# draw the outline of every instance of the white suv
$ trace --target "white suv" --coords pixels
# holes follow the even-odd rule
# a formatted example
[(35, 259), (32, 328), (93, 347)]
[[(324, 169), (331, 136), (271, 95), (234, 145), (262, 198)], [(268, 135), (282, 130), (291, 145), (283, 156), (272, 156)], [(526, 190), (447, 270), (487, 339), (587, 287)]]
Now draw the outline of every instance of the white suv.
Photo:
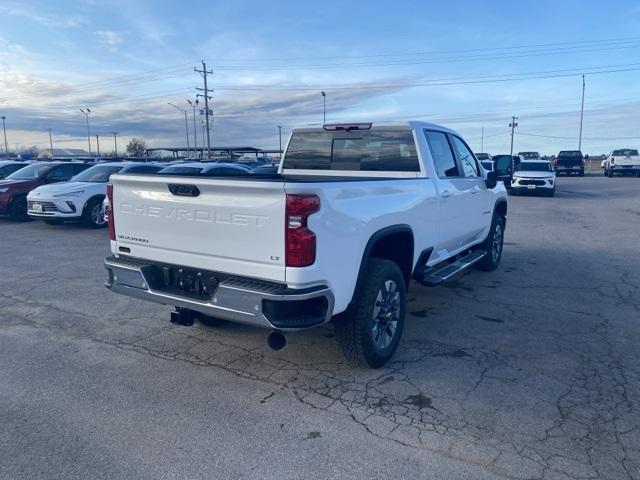
[(104, 216), (102, 212), (102, 203), (106, 193), (106, 186), (111, 174), (118, 172), (130, 164), (125, 162), (97, 164), (96, 165), (80, 173), (67, 182), (41, 186), (31, 191), (27, 197), (28, 213), (30, 217), (43, 219), (47, 224), (59, 224), (68, 220), (79, 221), (90, 227), (97, 228), (105, 226)]
[(549, 161), (541, 160), (529, 161), (525, 160), (521, 161), (519, 169), (514, 173), (511, 188), (513, 193), (518, 193), (522, 191), (543, 193), (549, 196), (554, 196), (556, 181), (556, 175)]

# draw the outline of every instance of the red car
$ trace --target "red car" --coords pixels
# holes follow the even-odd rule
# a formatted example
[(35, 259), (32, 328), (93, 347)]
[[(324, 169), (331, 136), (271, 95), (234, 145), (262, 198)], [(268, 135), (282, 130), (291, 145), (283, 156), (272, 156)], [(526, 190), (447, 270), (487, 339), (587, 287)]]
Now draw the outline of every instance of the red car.
[(67, 181), (80, 172), (91, 166), (91, 164), (70, 162), (36, 162), (17, 171), (0, 181), (0, 215), (11, 215), (15, 220), (24, 221), (29, 219), (27, 212), (27, 194), (32, 190), (42, 185)]

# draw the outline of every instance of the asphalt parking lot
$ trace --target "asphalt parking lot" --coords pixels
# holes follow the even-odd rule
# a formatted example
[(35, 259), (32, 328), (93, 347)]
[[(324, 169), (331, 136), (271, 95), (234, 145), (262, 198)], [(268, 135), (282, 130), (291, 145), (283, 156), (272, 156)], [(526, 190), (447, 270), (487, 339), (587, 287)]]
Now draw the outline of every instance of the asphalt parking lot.
[(138, 478), (155, 479), (234, 478), (413, 478), (640, 479), (640, 179), (592, 177), (559, 179), (556, 198), (511, 196), (502, 266), (493, 273), (472, 272), (445, 287), (431, 289), (412, 284), (405, 335), (392, 364), (377, 371), (347, 367), (336, 347), (331, 326), (290, 336), (288, 347), (278, 353), (267, 349), (265, 331), (238, 325), (180, 327), (169, 324), (169, 309), (109, 293), (104, 287), (102, 260), (108, 253), (107, 233), (70, 225), (55, 227), (35, 222), (23, 224), (0, 218), (0, 479)]

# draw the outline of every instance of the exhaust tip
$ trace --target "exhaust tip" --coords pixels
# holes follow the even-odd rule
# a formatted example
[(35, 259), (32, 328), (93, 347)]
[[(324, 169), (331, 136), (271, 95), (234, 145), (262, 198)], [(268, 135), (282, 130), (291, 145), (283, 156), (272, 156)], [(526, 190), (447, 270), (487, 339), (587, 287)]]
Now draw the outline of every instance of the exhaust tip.
[(270, 333), (267, 339), (268, 346), (274, 351), (278, 351), (282, 349), (286, 346), (287, 341), (285, 336), (283, 333), (276, 331)]

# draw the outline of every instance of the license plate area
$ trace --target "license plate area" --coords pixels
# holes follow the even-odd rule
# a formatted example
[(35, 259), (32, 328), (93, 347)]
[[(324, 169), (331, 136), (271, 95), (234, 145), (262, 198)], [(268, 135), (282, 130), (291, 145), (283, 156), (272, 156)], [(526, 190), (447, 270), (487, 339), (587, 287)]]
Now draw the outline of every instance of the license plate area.
[(210, 300), (217, 287), (220, 280), (212, 272), (184, 267), (168, 265), (151, 265), (143, 268), (143, 273), (150, 287), (155, 290), (180, 296), (201, 300)]
[(35, 203), (35, 201), (32, 205), (32, 211), (36, 212), (37, 213), (42, 213), (43, 211), (43, 205), (40, 203)]

